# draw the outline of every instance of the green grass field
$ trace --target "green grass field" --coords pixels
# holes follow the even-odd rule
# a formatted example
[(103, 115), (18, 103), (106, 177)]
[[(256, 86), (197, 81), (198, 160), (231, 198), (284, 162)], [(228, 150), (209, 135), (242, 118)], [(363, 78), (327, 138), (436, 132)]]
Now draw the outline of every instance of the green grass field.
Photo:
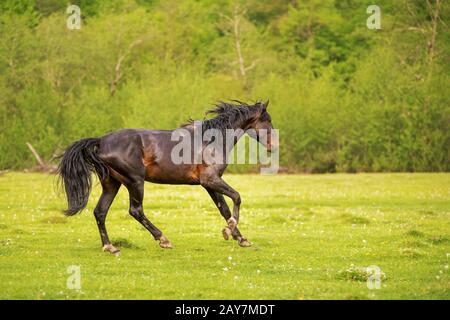
[[(450, 299), (450, 174), (389, 174), (283, 175), (271, 176), (249, 175), (229, 175), (224, 178), (241, 193), (242, 201), (240, 230), (254, 245), (249, 248), (240, 248), (235, 241), (225, 241), (220, 233), (225, 222), (202, 187), (146, 184), (144, 206), (146, 214), (174, 244), (173, 250), (162, 250), (141, 225), (128, 215), (128, 193), (122, 188), (108, 215), (107, 226), (111, 240), (121, 246), (121, 255), (117, 257), (101, 251), (100, 239), (92, 211), (100, 192), (99, 185), (95, 187), (86, 210), (74, 217), (65, 218), (60, 211), (65, 207), (64, 195), (54, 193), (55, 176), (45, 174), (9, 173), (0, 176), (0, 299)], [(379, 290), (369, 290), (360, 267), (379, 266), (385, 275)], [(79, 265), (81, 272), (81, 290), (69, 290), (66, 284), (69, 265)]]

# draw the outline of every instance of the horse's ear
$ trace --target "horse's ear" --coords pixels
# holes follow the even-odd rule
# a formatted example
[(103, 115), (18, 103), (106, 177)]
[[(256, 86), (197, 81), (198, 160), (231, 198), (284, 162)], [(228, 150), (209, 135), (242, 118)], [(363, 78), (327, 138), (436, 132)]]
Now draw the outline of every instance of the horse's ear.
[(269, 104), (269, 98), (264, 104), (264, 109), (268, 109), (267, 108)]

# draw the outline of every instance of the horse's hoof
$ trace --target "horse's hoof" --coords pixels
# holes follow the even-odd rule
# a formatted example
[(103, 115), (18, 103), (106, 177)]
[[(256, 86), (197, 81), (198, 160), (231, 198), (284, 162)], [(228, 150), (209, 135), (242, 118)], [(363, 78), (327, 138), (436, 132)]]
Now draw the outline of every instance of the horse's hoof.
[(228, 226), (231, 230), (235, 230), (233, 229), (237, 226), (237, 222), (235, 218), (233, 217), (232, 217), (227, 220)]
[(159, 244), (161, 248), (170, 249), (172, 248), (172, 244), (170, 242), (166, 237), (162, 236), (161, 237), (159, 240), (160, 240), (160, 244)]
[(113, 245), (109, 244), (108, 244), (103, 246), (103, 251), (105, 251), (106, 253), (106, 251), (116, 255), (120, 254), (120, 250), (116, 248)]
[(224, 229), (223, 227), (222, 234), (225, 240), (229, 240), (229, 238), (232, 233), (231, 229), (229, 227), (225, 227)]
[(246, 239), (243, 238), (238, 241), (239, 246), (244, 247), (250, 247), (251, 245), (251, 243)]
[(160, 241), (160, 247), (166, 249), (171, 249), (172, 247), (172, 243), (171, 245), (170, 241), (166, 240), (167, 241)]

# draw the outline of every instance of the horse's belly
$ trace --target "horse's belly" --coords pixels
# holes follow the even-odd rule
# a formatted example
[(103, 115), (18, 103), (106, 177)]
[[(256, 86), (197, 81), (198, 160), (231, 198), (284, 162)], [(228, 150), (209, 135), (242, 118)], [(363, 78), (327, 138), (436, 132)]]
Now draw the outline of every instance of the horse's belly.
[(151, 182), (155, 183), (168, 184), (199, 184), (198, 171), (195, 166), (189, 165), (175, 165), (171, 164), (170, 168), (166, 167), (165, 165), (161, 165), (154, 163), (146, 165), (146, 173), (145, 180)]
[(171, 158), (171, 152), (176, 142), (169, 140), (171, 138), (164, 135), (164, 139), (163, 139), (157, 135), (153, 134), (147, 136), (144, 140), (144, 145), (143, 162), (145, 169), (145, 180), (156, 183), (173, 184), (199, 184), (199, 165), (195, 164), (174, 164)]

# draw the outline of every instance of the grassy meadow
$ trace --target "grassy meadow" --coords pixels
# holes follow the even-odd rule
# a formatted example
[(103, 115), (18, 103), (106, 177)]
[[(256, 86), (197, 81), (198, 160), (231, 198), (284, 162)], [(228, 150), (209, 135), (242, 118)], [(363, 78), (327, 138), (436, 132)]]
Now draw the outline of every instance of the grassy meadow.
[[(128, 215), (128, 195), (125, 189), (121, 189), (108, 215), (107, 227), (111, 240), (122, 249), (119, 257), (102, 252), (98, 232), (92, 211), (100, 192), (98, 184), (94, 189), (87, 209), (77, 216), (66, 218), (61, 212), (65, 205), (64, 195), (55, 193), (56, 177), (48, 174), (11, 172), (0, 176), (0, 299), (392, 299), (450, 299), (450, 174), (379, 174), (285, 175), (268, 176), (252, 175), (228, 175), (225, 179), (242, 194), (240, 230), (254, 245), (249, 248), (240, 248), (235, 241), (224, 241), (220, 230), (226, 224), (205, 191), (200, 187), (146, 184), (144, 206), (147, 215), (175, 245), (172, 250), (162, 250), (141, 225)], [(369, 290), (362, 269), (371, 265), (379, 266), (384, 274), (379, 290)], [(69, 290), (66, 284), (69, 265), (81, 266), (81, 290)]]

